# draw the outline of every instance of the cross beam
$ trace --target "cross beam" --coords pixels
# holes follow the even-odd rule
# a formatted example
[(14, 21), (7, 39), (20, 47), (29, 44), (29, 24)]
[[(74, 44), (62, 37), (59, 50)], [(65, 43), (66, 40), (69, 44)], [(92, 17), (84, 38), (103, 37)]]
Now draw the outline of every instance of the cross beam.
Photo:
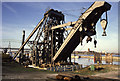
[(61, 25), (53, 26), (51, 29), (51, 30), (64, 27), (67, 26), (72, 26), (77, 22), (75, 21), (73, 22), (71, 22), (65, 23)]

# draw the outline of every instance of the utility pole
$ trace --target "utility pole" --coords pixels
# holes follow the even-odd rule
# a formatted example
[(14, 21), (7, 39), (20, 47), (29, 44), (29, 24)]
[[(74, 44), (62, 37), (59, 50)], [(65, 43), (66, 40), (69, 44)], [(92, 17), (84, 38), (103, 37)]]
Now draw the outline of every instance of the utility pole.
[[(21, 51), (20, 57), (21, 61), (23, 60), (24, 50), (24, 45)], [(25, 30), (23, 30), (22, 39), (22, 45), (23, 45), (25, 38)]]
[(10, 40), (8, 46), (9, 52), (11, 52), (11, 45)]

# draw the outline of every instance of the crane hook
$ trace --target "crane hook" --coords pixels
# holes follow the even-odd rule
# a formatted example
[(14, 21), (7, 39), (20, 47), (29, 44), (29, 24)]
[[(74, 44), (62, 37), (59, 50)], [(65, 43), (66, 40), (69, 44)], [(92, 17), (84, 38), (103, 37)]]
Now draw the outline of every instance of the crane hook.
[(107, 19), (107, 10), (106, 12), (106, 19), (101, 19), (100, 21), (103, 31), (103, 32), (102, 36), (106, 36), (106, 31), (105, 31), (107, 27), (108, 22)]
[(96, 47), (97, 41), (94, 39), (94, 45), (96, 49)]

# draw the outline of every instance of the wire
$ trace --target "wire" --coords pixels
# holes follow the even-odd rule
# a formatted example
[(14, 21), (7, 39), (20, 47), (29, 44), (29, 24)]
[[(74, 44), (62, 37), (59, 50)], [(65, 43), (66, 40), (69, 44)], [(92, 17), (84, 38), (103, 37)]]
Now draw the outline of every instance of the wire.
[(81, 15), (84, 9), (87, 9), (83, 7), (82, 9), (72, 9), (66, 10), (62, 10), (63, 14), (67, 14), (66, 15), (78, 18), (80, 16), (76, 15), (72, 15), (74, 14), (65, 13), (67, 12), (70, 11), (68, 12), (72, 11), (76, 12), (74, 11), (79, 11), (80, 10)]
[(79, 9), (72, 9), (62, 10), (63, 12), (70, 11), (76, 11), (86, 9), (87, 8), (82, 7), (82, 9), (81, 8)]

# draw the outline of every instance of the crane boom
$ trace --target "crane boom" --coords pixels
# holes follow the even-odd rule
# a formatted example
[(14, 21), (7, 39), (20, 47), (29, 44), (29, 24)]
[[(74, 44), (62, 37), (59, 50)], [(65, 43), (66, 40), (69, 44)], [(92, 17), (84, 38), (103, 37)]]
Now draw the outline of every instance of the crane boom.
[(63, 43), (55, 55), (52, 60), (56, 62), (62, 60), (66, 60), (77, 46), (78, 46), (81, 41), (82, 40), (83, 40), (85, 36), (91, 36), (96, 34), (96, 32), (95, 32), (93, 27), (94, 27), (99, 19), (103, 13), (109, 10), (110, 10), (111, 6), (111, 5), (104, 1), (97, 1), (95, 2), (82, 14), (76, 22), (73, 28)]

